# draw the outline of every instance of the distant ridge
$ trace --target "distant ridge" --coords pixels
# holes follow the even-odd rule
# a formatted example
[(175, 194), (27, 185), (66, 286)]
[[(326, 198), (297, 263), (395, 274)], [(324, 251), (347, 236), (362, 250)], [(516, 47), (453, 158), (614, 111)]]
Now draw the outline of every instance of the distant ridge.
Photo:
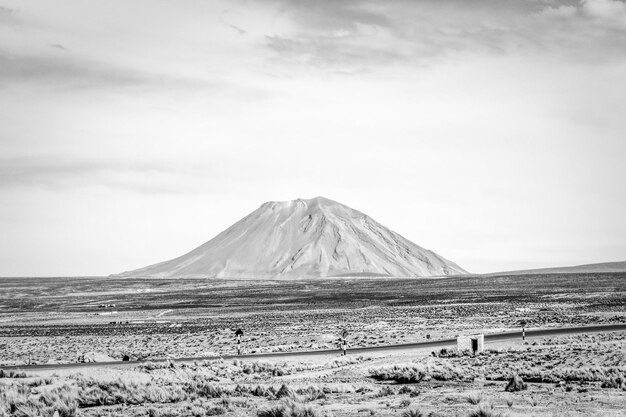
[(612, 262), (588, 264), (565, 267), (556, 267), (536, 269), (509, 271), (486, 274), (487, 275), (517, 275), (540, 274), (571, 273), (591, 273), (626, 272), (626, 261), (620, 262)]
[(363, 213), (331, 200), (321, 197), (306, 200), (300, 199), (290, 201), (265, 203), (253, 212), (201, 246), (177, 258), (117, 275), (124, 277), (196, 277), (219, 278), (296, 278), (378, 276), (401, 277), (425, 277), (464, 274), (468, 273), (456, 264), (427, 249), (422, 248), (378, 223)]

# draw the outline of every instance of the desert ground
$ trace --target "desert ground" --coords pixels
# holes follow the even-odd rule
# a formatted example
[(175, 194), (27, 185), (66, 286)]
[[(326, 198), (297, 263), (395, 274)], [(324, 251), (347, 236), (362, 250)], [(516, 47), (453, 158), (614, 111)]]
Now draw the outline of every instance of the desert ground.
[[(451, 338), (463, 334), (518, 330), (524, 321), (528, 329), (626, 323), (626, 273), (517, 276), (476, 276), (441, 279), (334, 279), (310, 281), (260, 281), (158, 280), (91, 278), (0, 279), (0, 365), (24, 365), (20, 370), (2, 371), (0, 383), (0, 416), (7, 415), (108, 415), (166, 416), (175, 415), (344, 416), (377, 415), (417, 416), (522, 415), (552, 416), (623, 415), (626, 406), (625, 363), (626, 347), (624, 331), (537, 338), (486, 344), (486, 351), (474, 356), (452, 349), (417, 348), (342, 356), (338, 346), (341, 331), (348, 330), (347, 347), (362, 347)], [(236, 352), (234, 330), (243, 329), (242, 349), (244, 353), (305, 351), (336, 348), (336, 355), (175, 362), (166, 358), (230, 355)], [(148, 361), (139, 365), (47, 370), (30, 370), (24, 363), (73, 363), (80, 358), (89, 361), (121, 360), (123, 356)]]

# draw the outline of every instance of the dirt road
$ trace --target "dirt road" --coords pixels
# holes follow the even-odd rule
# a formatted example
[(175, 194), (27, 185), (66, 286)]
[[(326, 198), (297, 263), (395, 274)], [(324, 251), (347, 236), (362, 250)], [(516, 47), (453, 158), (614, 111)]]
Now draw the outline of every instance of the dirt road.
[[(340, 349), (326, 350), (283, 352), (220, 356), (179, 358), (173, 359), (174, 362), (188, 362), (217, 359), (221, 358), (226, 359), (253, 359), (329, 355), (341, 355)], [(617, 324), (615, 325), (605, 325), (540, 329), (528, 329), (525, 333), (527, 338), (601, 332), (626, 330), (626, 324)], [(443, 339), (440, 340), (381, 346), (353, 348), (348, 350), (348, 354), (358, 354), (370, 352), (380, 352), (407, 349), (424, 348), (438, 348), (456, 345), (456, 339)], [(24, 366), (0, 366), (0, 369), (9, 370), (18, 370), (30, 371), (71, 368), (114, 366), (126, 366), (135, 365), (152, 361), (146, 360), (144, 361), (126, 361), (59, 364), (51, 364)], [(485, 334), (485, 344), (518, 339), (522, 339), (522, 331)]]

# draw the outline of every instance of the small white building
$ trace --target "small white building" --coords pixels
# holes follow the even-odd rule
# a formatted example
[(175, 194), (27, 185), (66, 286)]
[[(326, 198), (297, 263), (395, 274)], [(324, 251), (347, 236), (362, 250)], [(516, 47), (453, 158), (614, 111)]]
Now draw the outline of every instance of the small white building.
[(476, 354), (484, 351), (484, 334), (472, 334), (470, 335), (459, 335), (457, 338), (457, 351), (460, 352), (468, 351), (473, 354)]

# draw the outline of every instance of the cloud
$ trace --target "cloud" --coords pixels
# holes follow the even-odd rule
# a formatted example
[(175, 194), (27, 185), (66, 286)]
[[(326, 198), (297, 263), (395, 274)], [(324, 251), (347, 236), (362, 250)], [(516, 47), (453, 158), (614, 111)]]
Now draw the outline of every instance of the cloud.
[(10, 8), (2, 6), (0, 6), (0, 15), (8, 15), (13, 14), (15, 13), (15, 9)]
[(298, 23), (304, 27), (319, 29), (332, 32), (343, 31), (347, 31), (352, 32), (358, 30), (358, 27), (362, 25), (384, 27), (389, 27), (391, 23), (385, 14), (383, 9), (377, 6), (375, 2), (363, 0), (347, 0), (343, 1), (323, 0), (315, 1), (298, 0), (294, 1), (278, 1), (281, 9), (291, 14)]
[(1, 25), (8, 26), (15, 24), (17, 20), (16, 19), (17, 11), (14, 9), (6, 7), (0, 6), (0, 24), (0, 28), (2, 27)]
[[(126, 89), (130, 88), (151, 90), (158, 89), (170, 89), (195, 90), (201, 88), (220, 88), (216, 82), (206, 79), (195, 78), (143, 71), (137, 68), (133, 68), (82, 59), (72, 55), (43, 53), (38, 55), (23, 55), (7, 53), (0, 50), (0, 88), (16, 84), (20, 85), (43, 86), (71, 90), (96, 88), (105, 89), (115, 88)], [(69, 52), (62, 44), (50, 45), (52, 49), (64, 52)]]
[(66, 87), (83, 88), (91, 86), (106, 87), (116, 86), (125, 87), (145, 84), (152, 78), (148, 75), (139, 73), (135, 71), (88, 62), (79, 62), (65, 57), (49, 56), (29, 56), (0, 53), (0, 86), (12, 83), (39, 83)]
[(529, 27), (527, 37), (535, 39), (547, 51), (559, 57), (574, 61), (581, 61), (589, 63), (616, 62), (622, 61), (624, 57), (623, 51), (626, 50), (626, 3), (619, 0), (582, 0), (572, 5), (564, 5), (553, 7), (547, 7), (536, 13), (536, 18)]
[(293, 25), (285, 30), (266, 36), (266, 47), (284, 58), (298, 64), (311, 64), (330, 67), (374, 68), (397, 62), (418, 65), (430, 65), (461, 54), (486, 54), (495, 56), (522, 53), (556, 53), (558, 57), (580, 59), (582, 54), (589, 54), (591, 60), (602, 54), (609, 58), (614, 56), (614, 47), (625, 47), (626, 25), (626, 3), (618, 0), (583, 0), (576, 2), (564, 0), (547, 7), (545, 1), (520, 2), (485, 0), (470, 4), (461, 1), (415, 2), (400, 0), (377, 2), (366, 0), (350, 0), (345, 2), (327, 1), (312, 2), (300, 1), (280, 3), (283, 11), (292, 19)]
[(4, 158), (0, 160), (0, 188), (39, 187), (59, 189), (71, 189), (89, 187), (104, 187), (128, 190), (147, 194), (164, 193), (183, 193), (189, 191), (184, 185), (189, 183), (189, 178), (193, 177), (192, 173), (168, 161), (135, 163), (116, 160), (89, 160), (84, 158), (79, 160), (73, 160), (61, 158), (39, 158)]
[[(159, 90), (166, 89), (186, 90), (215, 89), (221, 83), (215, 76), (209, 77), (207, 72), (189, 70), (184, 73), (171, 70), (182, 66), (174, 60), (167, 60), (144, 49), (138, 40), (123, 34), (108, 33), (95, 26), (93, 32), (86, 32), (79, 22), (60, 22), (40, 16), (32, 9), (26, 8), (18, 14), (15, 10), (0, 6), (0, 88), (12, 85), (55, 88), (61, 90), (100, 89), (128, 89)], [(71, 50), (66, 46), (66, 42), (72, 42)], [(88, 35), (77, 36), (82, 31)], [(155, 61), (164, 64), (155, 66)]]
[(244, 35), (248, 33), (247, 31), (233, 24), (228, 24), (228, 26), (234, 30), (240, 35)]
[(59, 49), (65, 51), (69, 50), (64, 46), (61, 44), (51, 44), (50, 47), (52, 48)]
[(623, 21), (624, 17), (626, 17), (626, 3), (620, 0), (582, 0), (580, 8), (583, 13), (591, 17), (612, 20)]
[(547, 16), (556, 17), (564, 19), (577, 19), (591, 23), (602, 25), (611, 25), (616, 24), (626, 31), (626, 2), (619, 0), (582, 0), (574, 5), (563, 5), (556, 7), (550, 6), (540, 11), (540, 14)]
[(373, 65), (382, 65), (403, 60), (403, 54), (383, 46), (369, 45), (362, 45), (356, 40), (343, 39), (338, 42), (337, 37), (307, 36), (300, 36), (292, 39), (278, 36), (267, 36), (266, 39), (268, 47), (285, 58), (309, 65), (320, 66), (334, 65), (339, 66), (346, 65), (351, 66), (360, 65), (365, 67)]

